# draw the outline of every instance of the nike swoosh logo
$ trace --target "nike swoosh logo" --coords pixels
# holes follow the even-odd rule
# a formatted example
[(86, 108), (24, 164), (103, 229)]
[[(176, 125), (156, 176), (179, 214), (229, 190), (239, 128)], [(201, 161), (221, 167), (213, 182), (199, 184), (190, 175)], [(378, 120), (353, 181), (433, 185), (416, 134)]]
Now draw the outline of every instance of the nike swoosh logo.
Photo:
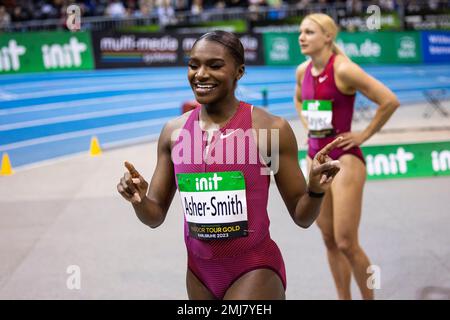
[(220, 136), (221, 139), (224, 139), (231, 135), (237, 131), (239, 130), (237, 129), (236, 129), (232, 131), (227, 133), (227, 134), (222, 133)]
[(329, 76), (325, 75), (324, 77), (319, 77), (318, 79), (319, 83), (320, 83), (324, 82), (327, 78)]

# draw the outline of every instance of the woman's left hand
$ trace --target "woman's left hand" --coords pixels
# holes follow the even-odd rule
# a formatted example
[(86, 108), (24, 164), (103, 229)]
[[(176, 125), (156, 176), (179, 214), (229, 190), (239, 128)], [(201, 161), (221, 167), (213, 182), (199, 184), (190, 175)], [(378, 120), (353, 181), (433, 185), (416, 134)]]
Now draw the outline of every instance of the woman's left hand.
[(337, 145), (338, 148), (342, 148), (345, 152), (346, 151), (354, 147), (356, 147), (362, 144), (365, 140), (363, 134), (360, 132), (347, 132), (342, 134), (338, 137), (342, 137), (342, 141)]

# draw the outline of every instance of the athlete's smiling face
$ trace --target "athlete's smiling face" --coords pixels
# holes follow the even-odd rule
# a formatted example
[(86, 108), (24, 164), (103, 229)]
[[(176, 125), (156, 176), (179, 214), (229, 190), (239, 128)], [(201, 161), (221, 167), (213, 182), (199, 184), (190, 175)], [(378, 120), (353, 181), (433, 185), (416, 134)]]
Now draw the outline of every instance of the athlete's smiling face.
[(318, 24), (310, 19), (306, 18), (302, 22), (300, 26), (300, 32), (299, 41), (301, 52), (305, 55), (311, 55), (315, 53), (319, 52), (326, 46), (332, 42), (332, 39), (330, 35), (326, 34)]
[(232, 99), (234, 96), (234, 92), (237, 80), (243, 75), (244, 69), (243, 65), (239, 66), (233, 57), (230, 53), (228, 48), (218, 42), (205, 39), (201, 39), (195, 44), (194, 48), (192, 48), (188, 65), (188, 79), (197, 101), (201, 104), (213, 104), (224, 99)]

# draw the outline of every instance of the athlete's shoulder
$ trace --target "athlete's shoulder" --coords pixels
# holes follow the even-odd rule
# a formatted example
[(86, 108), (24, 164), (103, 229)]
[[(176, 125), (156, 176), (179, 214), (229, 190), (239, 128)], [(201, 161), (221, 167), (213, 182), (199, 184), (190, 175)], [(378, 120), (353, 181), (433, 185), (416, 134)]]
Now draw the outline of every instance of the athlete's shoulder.
[(296, 79), (299, 81), (301, 81), (303, 77), (310, 62), (310, 60), (309, 60), (304, 61), (304, 62), (297, 66), (296, 71)]
[(177, 117), (170, 120), (166, 123), (165, 128), (168, 130), (172, 130), (181, 129), (184, 125), (194, 110), (191, 110), (182, 114)]
[(283, 118), (272, 114), (263, 108), (258, 107), (254, 107), (253, 112), (253, 116), (252, 118), (254, 126), (257, 129), (281, 129), (287, 125), (289, 125), (286, 119)]
[(182, 129), (189, 117), (194, 110), (191, 110), (179, 116), (168, 121), (164, 126), (161, 132), (160, 139), (161, 143), (166, 144), (169, 146), (171, 145), (171, 140), (172, 136), (176, 130)]
[(360, 68), (359, 66), (348, 58), (342, 55), (338, 54), (335, 58), (334, 65), (334, 73), (339, 76), (344, 78), (348, 76), (350, 74), (355, 71), (355, 69), (359, 70)]
[[(285, 118), (274, 115), (270, 113), (262, 108), (255, 107), (253, 114), (253, 128), (257, 130), (260, 129), (266, 129), (267, 140), (271, 147), (272, 143), (272, 135), (274, 132), (277, 134), (278, 138), (275, 140), (279, 142), (279, 151), (284, 150), (293, 146), (296, 148), (296, 144), (295, 135), (289, 123)], [(260, 130), (259, 134), (262, 132)]]

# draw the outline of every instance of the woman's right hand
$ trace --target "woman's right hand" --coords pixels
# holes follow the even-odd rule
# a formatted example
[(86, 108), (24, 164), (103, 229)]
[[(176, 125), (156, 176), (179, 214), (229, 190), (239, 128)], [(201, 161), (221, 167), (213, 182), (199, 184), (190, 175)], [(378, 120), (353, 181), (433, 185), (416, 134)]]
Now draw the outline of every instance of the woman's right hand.
[(128, 170), (120, 180), (117, 186), (118, 191), (125, 199), (133, 204), (139, 204), (146, 196), (149, 184), (139, 173), (132, 164), (126, 161), (125, 166)]
[(309, 174), (309, 179), (308, 188), (312, 191), (318, 193), (322, 193), (329, 189), (332, 182), (334, 178), (340, 169), (340, 162), (337, 160), (333, 160), (328, 154), (340, 144), (344, 138), (339, 137), (321, 149), (315, 156), (312, 161), (311, 168)]

